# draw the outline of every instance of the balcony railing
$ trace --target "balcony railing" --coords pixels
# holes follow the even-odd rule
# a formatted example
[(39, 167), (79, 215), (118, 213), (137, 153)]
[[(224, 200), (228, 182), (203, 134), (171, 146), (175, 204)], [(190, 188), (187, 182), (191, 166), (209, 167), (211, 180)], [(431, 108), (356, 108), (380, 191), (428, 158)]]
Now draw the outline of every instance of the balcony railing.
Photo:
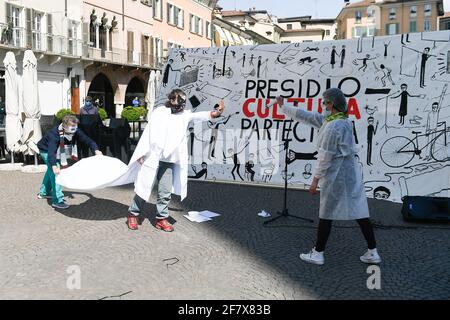
[(87, 43), (79, 39), (65, 37), (59, 35), (47, 34), (36, 31), (27, 32), (25, 28), (12, 28), (5, 24), (0, 24), (0, 45), (18, 49), (26, 49), (30, 47), (33, 51), (41, 52), (53, 55), (59, 55), (81, 59), (90, 59), (110, 63), (140, 67), (154, 68), (161, 69), (165, 62), (164, 58), (136, 51), (132, 51), (116, 48), (109, 49), (92, 47), (92, 43)]

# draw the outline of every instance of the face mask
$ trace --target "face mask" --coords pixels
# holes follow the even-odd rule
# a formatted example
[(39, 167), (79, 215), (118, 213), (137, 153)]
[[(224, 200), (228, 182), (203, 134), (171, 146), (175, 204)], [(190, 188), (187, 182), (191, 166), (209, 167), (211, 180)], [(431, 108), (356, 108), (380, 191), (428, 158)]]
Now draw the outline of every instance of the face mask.
[(77, 130), (77, 126), (68, 126), (70, 127), (66, 127), (64, 131), (69, 134), (74, 134)]
[(92, 107), (92, 102), (90, 101), (86, 101), (85, 103), (85, 107), (89, 108)]
[(186, 100), (184, 99), (180, 96), (178, 96), (177, 99), (177, 105), (171, 107), (172, 114), (182, 112), (184, 109), (186, 104)]
[(326, 117), (330, 116), (331, 114), (332, 116), (332, 110), (330, 109), (325, 108), (323, 112), (323, 115)]

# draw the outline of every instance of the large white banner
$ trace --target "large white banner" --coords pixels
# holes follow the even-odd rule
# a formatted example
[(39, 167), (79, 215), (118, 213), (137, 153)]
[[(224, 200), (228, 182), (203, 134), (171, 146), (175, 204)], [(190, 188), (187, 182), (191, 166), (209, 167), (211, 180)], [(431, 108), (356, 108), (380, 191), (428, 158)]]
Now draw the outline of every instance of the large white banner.
[[(340, 87), (348, 98), (349, 118), (354, 124), (354, 137), (359, 149), (358, 160), (361, 165), (367, 196), (399, 202), (404, 195), (448, 196), (450, 184), (450, 106), (448, 85), (450, 81), (450, 60), (449, 31), (435, 32), (323, 42), (212, 48), (185, 48), (172, 50), (164, 70), (158, 99), (161, 103), (172, 89), (180, 88), (188, 94), (188, 107), (195, 111), (210, 110), (223, 98), (227, 110), (219, 120), (190, 128), (188, 132), (191, 161), (190, 177), (215, 181), (223, 180), (259, 184), (283, 184), (286, 177), (290, 186), (304, 188), (311, 183), (317, 159), (316, 140), (318, 130), (286, 118), (276, 105), (268, 109), (278, 95), (285, 97), (288, 102), (306, 110), (321, 112), (321, 94), (329, 87)], [(284, 172), (285, 152), (283, 142), (287, 139), (291, 139), (288, 151), (288, 173)]]

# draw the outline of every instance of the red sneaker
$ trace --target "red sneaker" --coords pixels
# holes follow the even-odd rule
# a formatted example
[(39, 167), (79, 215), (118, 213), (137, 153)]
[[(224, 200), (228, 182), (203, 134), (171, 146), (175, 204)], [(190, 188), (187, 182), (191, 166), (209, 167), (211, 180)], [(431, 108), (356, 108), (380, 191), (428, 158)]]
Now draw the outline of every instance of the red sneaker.
[(133, 230), (137, 230), (138, 228), (138, 218), (135, 216), (131, 214), (129, 214), (127, 220), (127, 224), (129, 229)]
[(168, 223), (167, 219), (161, 219), (156, 223), (155, 227), (160, 230), (162, 230), (166, 232), (171, 232), (175, 229)]

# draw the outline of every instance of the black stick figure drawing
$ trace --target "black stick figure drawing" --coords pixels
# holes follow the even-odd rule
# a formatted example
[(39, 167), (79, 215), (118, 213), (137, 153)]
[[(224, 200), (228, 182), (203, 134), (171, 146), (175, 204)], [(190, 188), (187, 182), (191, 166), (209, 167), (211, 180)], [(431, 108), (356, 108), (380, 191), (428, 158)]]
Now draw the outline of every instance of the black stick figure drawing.
[(227, 158), (232, 158), (233, 160), (234, 166), (231, 172), (232, 176), (233, 176), (233, 180), (236, 180), (235, 174), (233, 173), (237, 172), (238, 175), (243, 182), (244, 180), (240, 173), (240, 166), (241, 166), (238, 155), (244, 151), (247, 146), (248, 146), (249, 142), (247, 142), (247, 144), (238, 152), (232, 148), (228, 149), (228, 153), (231, 155), (227, 157), (223, 153), (224, 159), (225, 162)]
[(260, 56), (258, 57), (257, 68), (257, 78), (261, 77), (260, 76), (260, 74), (262, 63), (262, 56)]
[(404, 123), (404, 119), (407, 114), (408, 108), (408, 97), (415, 97), (424, 98), (424, 95), (414, 95), (410, 94), (407, 90), (408, 86), (404, 83), (400, 86), (401, 89), (400, 93), (396, 96), (391, 96), (391, 99), (396, 99), (400, 97), (401, 97), (400, 102), (399, 113), (397, 114), (401, 117), (400, 118), (399, 124), (403, 125)]
[(317, 60), (317, 58), (313, 58), (309, 56), (309, 57), (302, 58), (300, 59), (298, 64), (301, 65), (302, 65), (306, 62), (310, 63), (316, 60)]
[(268, 70), (268, 60), (270, 59), (266, 58), (265, 62), (262, 64), (264, 64), (264, 68), (262, 74), (263, 72), (263, 77), (266, 78), (267, 78)]
[[(427, 138), (427, 146), (425, 152), (425, 156), (424, 160), (427, 161), (431, 159), (433, 150), (432, 143), (429, 141), (435, 141), (437, 136), (437, 132), (439, 127), (447, 123), (439, 121), (439, 114), (441, 106), (441, 102), (434, 102), (432, 105), (432, 110), (428, 113), (427, 117), (427, 121), (425, 130)], [(445, 131), (445, 126), (444, 129)]]
[(379, 122), (377, 120), (377, 123), (375, 127), (374, 128), (373, 122), (374, 124), (374, 119), (371, 115), (370, 117), (368, 117), (367, 137), (367, 165), (371, 166), (372, 165), (371, 161), (372, 153), (372, 144), (373, 138), (376, 134), (378, 127)]
[(253, 62), (254, 58), (255, 58), (253, 54), (252, 54), (250, 58), (250, 62), (249, 65), (253, 66), (254, 65)]
[(189, 144), (190, 148), (189, 153), (190, 156), (193, 156), (194, 148), (194, 146), (195, 140), (203, 142), (205, 142), (197, 137), (194, 132), (194, 128), (192, 127), (190, 127), (189, 130)]
[(332, 67), (333, 70), (334, 68), (335, 63), (336, 65), (336, 57), (340, 55), (338, 53), (337, 55), (336, 46), (333, 45), (332, 48), (331, 55), (331, 59), (330, 63)]
[(429, 53), (430, 51), (430, 47), (425, 47), (423, 51), (422, 52), (412, 48), (408, 47), (407, 48), (412, 50), (420, 54), (421, 54), (421, 62), (420, 75), (419, 80), (420, 78), (420, 87), (423, 88), (425, 87), (425, 82), (426, 66), (427, 62), (430, 57), (436, 57), (436, 55), (433, 55)]
[(236, 56), (236, 51), (232, 50), (231, 49), (232, 57), (235, 58)]
[(245, 165), (245, 173), (246, 179), (250, 181), (254, 181), (255, 172), (253, 169), (255, 165), (253, 160), (254, 158), (254, 154), (252, 153), (250, 154), (249, 155), (249, 160)]
[(355, 121), (352, 121), (353, 129), (353, 133), (355, 141), (355, 144), (359, 144), (358, 137), (356, 129)]
[(346, 50), (346, 46), (344, 45), (342, 45), (342, 47), (340, 55), (340, 68), (343, 68), (345, 59)]
[(192, 166), (192, 170), (194, 171), (195, 175), (193, 176), (188, 176), (188, 178), (199, 179), (204, 176), (204, 179), (207, 179), (207, 163), (203, 162), (202, 162), (201, 166), (202, 168), (203, 169), (198, 172), (196, 171), (196, 167), (194, 166)]
[[(374, 66), (378, 73), (379, 72), (381, 71), (383, 75), (381, 78), (382, 86), (385, 87), (386, 85), (386, 79), (388, 79), (392, 85), (396, 85), (395, 84), (392, 79), (391, 75), (392, 71), (393, 70), (387, 67), (383, 64), (381, 64), (379, 70), (376, 66), (374, 62)], [(376, 80), (380, 79), (379, 78), (377, 75)]]
[(182, 61), (186, 61), (185, 57), (186, 53), (184, 52), (180, 52), (181, 60)]
[(217, 138), (218, 133), (220, 125), (226, 125), (227, 123), (233, 115), (236, 115), (240, 113), (238, 112), (235, 113), (226, 117), (219, 117), (216, 121), (212, 122), (213, 121), (208, 121), (208, 126), (213, 129), (211, 131), (211, 136), (209, 144), (208, 158), (211, 160), (212, 157), (215, 157), (215, 149)]
[(319, 51), (319, 47), (315, 47), (311, 48), (310, 47), (306, 47), (302, 52), (307, 52), (314, 51), (318, 52)]
[(288, 154), (288, 158), (287, 163), (290, 164), (295, 161), (298, 160), (317, 160), (316, 156), (318, 153), (317, 151), (312, 153), (304, 153), (296, 152), (292, 150), (289, 150)]
[(216, 62), (214, 62), (213, 67), (213, 74), (212, 78), (215, 79), (217, 69)]
[(244, 53), (242, 58), (237, 61), (238, 62), (242, 61), (242, 68), (246, 67), (245, 66), (246, 57), (246, 53)]
[(176, 70), (172, 68), (173, 59), (169, 59), (166, 68), (165, 68), (163, 77), (162, 82), (163, 87), (166, 87), (169, 80), (169, 77), (170, 71), (179, 71), (181, 70)]
[(402, 34), (401, 37), (401, 41), (402, 45), (405, 45), (404, 40), (405, 37), (406, 38), (406, 42), (410, 43), (408, 42), (410, 42), (409, 39), (409, 32), (408, 34), (407, 32), (406, 37), (405, 36), (405, 34)]
[(364, 72), (365, 72), (368, 66), (367, 63), (367, 61), (376, 59), (376, 57), (371, 58), (370, 54), (365, 54), (367, 55), (363, 58), (358, 58), (354, 60), (357, 60), (362, 61), (363, 64), (362, 65), (359, 69), (358, 67), (358, 71), (361, 70)]
[(283, 180), (285, 180), (290, 181), (295, 175), (295, 173), (287, 174), (286, 175), (286, 170), (282, 170), (282, 176)]
[(388, 55), (388, 48), (391, 42), (389, 41), (388, 43), (384, 42), (384, 57), (386, 58)]

